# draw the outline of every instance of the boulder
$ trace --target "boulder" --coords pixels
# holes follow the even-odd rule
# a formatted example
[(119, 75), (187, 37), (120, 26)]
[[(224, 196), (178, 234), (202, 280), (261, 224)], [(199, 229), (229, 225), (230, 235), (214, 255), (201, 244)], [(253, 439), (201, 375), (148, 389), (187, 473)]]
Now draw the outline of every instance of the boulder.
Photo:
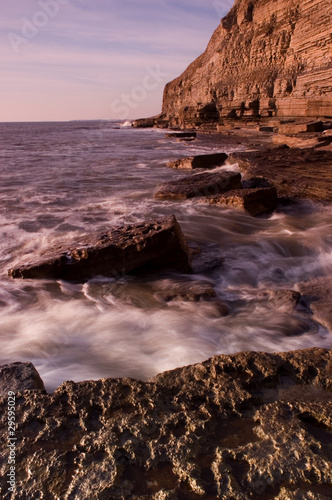
[(197, 137), (197, 133), (195, 132), (173, 132), (175, 133), (170, 133), (166, 134), (166, 137), (169, 138), (180, 138), (178, 139), (187, 138), (195, 138)]
[(216, 173), (204, 173), (187, 176), (161, 185), (154, 197), (157, 199), (171, 199), (182, 200), (195, 197), (211, 196), (216, 194), (220, 194), (232, 189), (239, 189), (242, 187), (241, 180), (241, 174), (234, 172), (220, 172)]
[(15, 363), (0, 366), (0, 397), (7, 397), (9, 390), (17, 394), (27, 390), (36, 390), (45, 391), (44, 384), (32, 363), (26, 362), (19, 362)]
[[(275, 354), (252, 352), (216, 356), (207, 361), (160, 374), (146, 382), (130, 379), (106, 379), (76, 383), (66, 381), (54, 393), (28, 392), (16, 400), (17, 435), (16, 454), (16, 498), (25, 499), (43, 498), (52, 499), (106, 500), (217, 499), (307, 499), (327, 500), (331, 494), (332, 472), (332, 352), (320, 348)], [(2, 478), (8, 473), (8, 447), (5, 437), (1, 440), (0, 471)], [(7, 398), (0, 398), (0, 422), (4, 437), (8, 427)], [(0, 487), (2, 500), (14, 498), (3, 481)]]
[(208, 198), (208, 203), (215, 205), (222, 205), (222, 206), (239, 208), (249, 213), (250, 215), (255, 216), (268, 212), (274, 211), (278, 205), (278, 199), (276, 189), (273, 187), (268, 187), (264, 188), (254, 188), (231, 190), (220, 195), (219, 194)]
[(228, 157), (227, 153), (217, 153), (215, 154), (211, 154), (189, 157), (181, 159), (167, 163), (168, 167), (179, 169), (190, 169), (205, 168), (203, 169), (214, 168), (220, 166), (224, 164)]
[(58, 246), (46, 252), (39, 258), (9, 270), (9, 275), (15, 278), (43, 279), (48, 278), (74, 280), (85, 280), (100, 275), (116, 277), (120, 274), (126, 274), (144, 272), (150, 272), (165, 268), (178, 269), (186, 272), (191, 270), (188, 259), (189, 251), (184, 237), (175, 217), (171, 216), (163, 220), (155, 220), (139, 224), (116, 227), (101, 234), (89, 235), (78, 240), (76, 244), (69, 247), (65, 245)]

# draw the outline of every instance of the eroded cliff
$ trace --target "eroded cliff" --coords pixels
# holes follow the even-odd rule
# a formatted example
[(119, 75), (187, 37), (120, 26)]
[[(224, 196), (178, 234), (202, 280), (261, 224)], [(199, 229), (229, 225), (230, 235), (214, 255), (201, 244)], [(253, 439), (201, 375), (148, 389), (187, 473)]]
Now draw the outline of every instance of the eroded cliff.
[(188, 67), (181, 76), (166, 85), (163, 102), (163, 115), (174, 125), (200, 126), (206, 122), (217, 122), (224, 117), (252, 119), (259, 117), (293, 117), (332, 116), (332, 0), (237, 0), (231, 10), (222, 20), (212, 37), (205, 52)]

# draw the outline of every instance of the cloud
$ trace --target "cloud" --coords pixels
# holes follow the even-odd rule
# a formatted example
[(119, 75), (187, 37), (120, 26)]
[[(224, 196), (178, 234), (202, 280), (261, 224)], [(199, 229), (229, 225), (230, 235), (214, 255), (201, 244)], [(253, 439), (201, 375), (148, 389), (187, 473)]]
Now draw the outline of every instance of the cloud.
[[(168, 80), (178, 76), (195, 57), (202, 53), (219, 21), (219, 16), (214, 6), (214, 1), (200, 0), (102, 0), (95, 2), (88, 0), (27, 0), (19, 6), (10, 0), (2, 0), (2, 16), (0, 22), (0, 37), (1, 63), (3, 70), (0, 85), (2, 100), (0, 121), (10, 120), (15, 113), (15, 120), (50, 120), (55, 119), (98, 118), (97, 114), (102, 108), (102, 98), (109, 102), (121, 96), (121, 92), (130, 92), (144, 80), (147, 66), (158, 66), (169, 75)], [(145, 102), (141, 102), (135, 111), (136, 116), (157, 113), (161, 110), (162, 93), (165, 82), (160, 83)], [(39, 12), (45, 12), (45, 2), (50, 2), (49, 8), (59, 3), (56, 15), (43, 17)], [(23, 38), (16, 52), (10, 42), (10, 33)], [(29, 38), (24, 37), (24, 26), (31, 22), (36, 32)], [(39, 27), (33, 22), (39, 20)], [(52, 91), (52, 99), (47, 95)], [(78, 109), (80, 116), (75, 116)]]

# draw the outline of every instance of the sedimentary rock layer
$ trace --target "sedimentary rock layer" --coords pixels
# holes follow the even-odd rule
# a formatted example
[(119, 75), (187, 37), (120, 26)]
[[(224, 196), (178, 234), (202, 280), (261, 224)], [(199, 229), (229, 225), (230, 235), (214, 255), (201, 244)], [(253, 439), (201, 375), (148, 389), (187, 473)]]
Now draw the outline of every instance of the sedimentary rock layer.
[[(66, 500), (156, 500), (277, 499), (305, 499), (326, 500), (331, 497), (332, 473), (332, 351), (310, 349), (285, 354), (243, 353), (230, 356), (220, 355), (202, 363), (160, 374), (148, 382), (126, 379), (107, 379), (77, 383), (65, 382), (52, 395), (39, 390), (27, 391), (16, 389), (16, 494), (11, 495), (5, 482), (1, 482), (0, 493), (3, 500), (40, 498)], [(7, 397), (0, 397), (0, 471), (3, 479), (8, 471), (7, 422)]]
[(219, 172), (217, 173), (205, 173), (192, 175), (162, 184), (155, 194), (155, 198), (160, 199), (177, 199), (179, 200), (197, 197), (210, 196), (223, 193), (231, 189), (242, 189), (241, 174), (234, 172)]
[(162, 119), (169, 118), (171, 125), (181, 125), (194, 126), (218, 120), (222, 117), (241, 117), (245, 119), (261, 116), (295, 117), (320, 116), (332, 116), (332, 0), (305, 0), (298, 2), (291, 0), (237, 0), (232, 8), (215, 31), (205, 52), (188, 67), (181, 76), (166, 85), (164, 93)]
[(183, 158), (175, 161), (168, 162), (167, 165), (169, 167), (179, 169), (193, 169), (202, 168), (206, 169), (211, 168), (211, 169), (224, 164), (228, 157), (227, 153), (217, 153), (211, 154), (201, 155)]
[(249, 151), (232, 153), (229, 158), (230, 162), (237, 162), (244, 173), (244, 178), (259, 177), (268, 179), (272, 185), (277, 188), (278, 197), (303, 198), (309, 198), (313, 200), (331, 202), (332, 200), (332, 151), (321, 151), (313, 149), (286, 149), (276, 148), (257, 151)]
[(160, 221), (150, 221), (145, 223), (114, 228), (101, 234), (89, 235), (77, 241), (74, 247), (69, 248), (65, 245), (53, 248), (34, 261), (28, 263), (9, 270), (9, 275), (15, 278), (34, 278), (38, 279), (49, 278), (76, 280), (85, 280), (97, 275), (112, 276), (143, 271), (148, 272), (164, 268), (180, 269), (185, 272), (191, 269), (188, 261), (189, 251), (184, 237), (175, 217), (171, 217)]

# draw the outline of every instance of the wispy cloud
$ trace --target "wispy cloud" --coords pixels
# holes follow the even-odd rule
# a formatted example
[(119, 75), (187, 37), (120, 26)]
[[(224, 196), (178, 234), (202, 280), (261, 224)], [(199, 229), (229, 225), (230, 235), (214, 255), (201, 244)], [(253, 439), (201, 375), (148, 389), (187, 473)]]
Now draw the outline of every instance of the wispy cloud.
[[(90, 118), (113, 118), (111, 103), (123, 93), (129, 92), (143, 81), (147, 67), (159, 66), (171, 79), (179, 75), (191, 61), (204, 50), (213, 31), (219, 23), (219, 14), (215, 9), (213, 1), (201, 0), (100, 0), (93, 2), (89, 0), (27, 0), (19, 6), (10, 0), (2, 0), (2, 16), (0, 20), (0, 44), (2, 73), (0, 87), (1, 97), (0, 120), (32, 120)], [(158, 113), (161, 107), (162, 93), (165, 82), (161, 82), (150, 92), (148, 101), (140, 103), (132, 112), (137, 116)], [(14, 51), (9, 34), (24, 38), (24, 29), (30, 26), (26, 23), (31, 23), (37, 29), (31, 38), (19, 39)]]

